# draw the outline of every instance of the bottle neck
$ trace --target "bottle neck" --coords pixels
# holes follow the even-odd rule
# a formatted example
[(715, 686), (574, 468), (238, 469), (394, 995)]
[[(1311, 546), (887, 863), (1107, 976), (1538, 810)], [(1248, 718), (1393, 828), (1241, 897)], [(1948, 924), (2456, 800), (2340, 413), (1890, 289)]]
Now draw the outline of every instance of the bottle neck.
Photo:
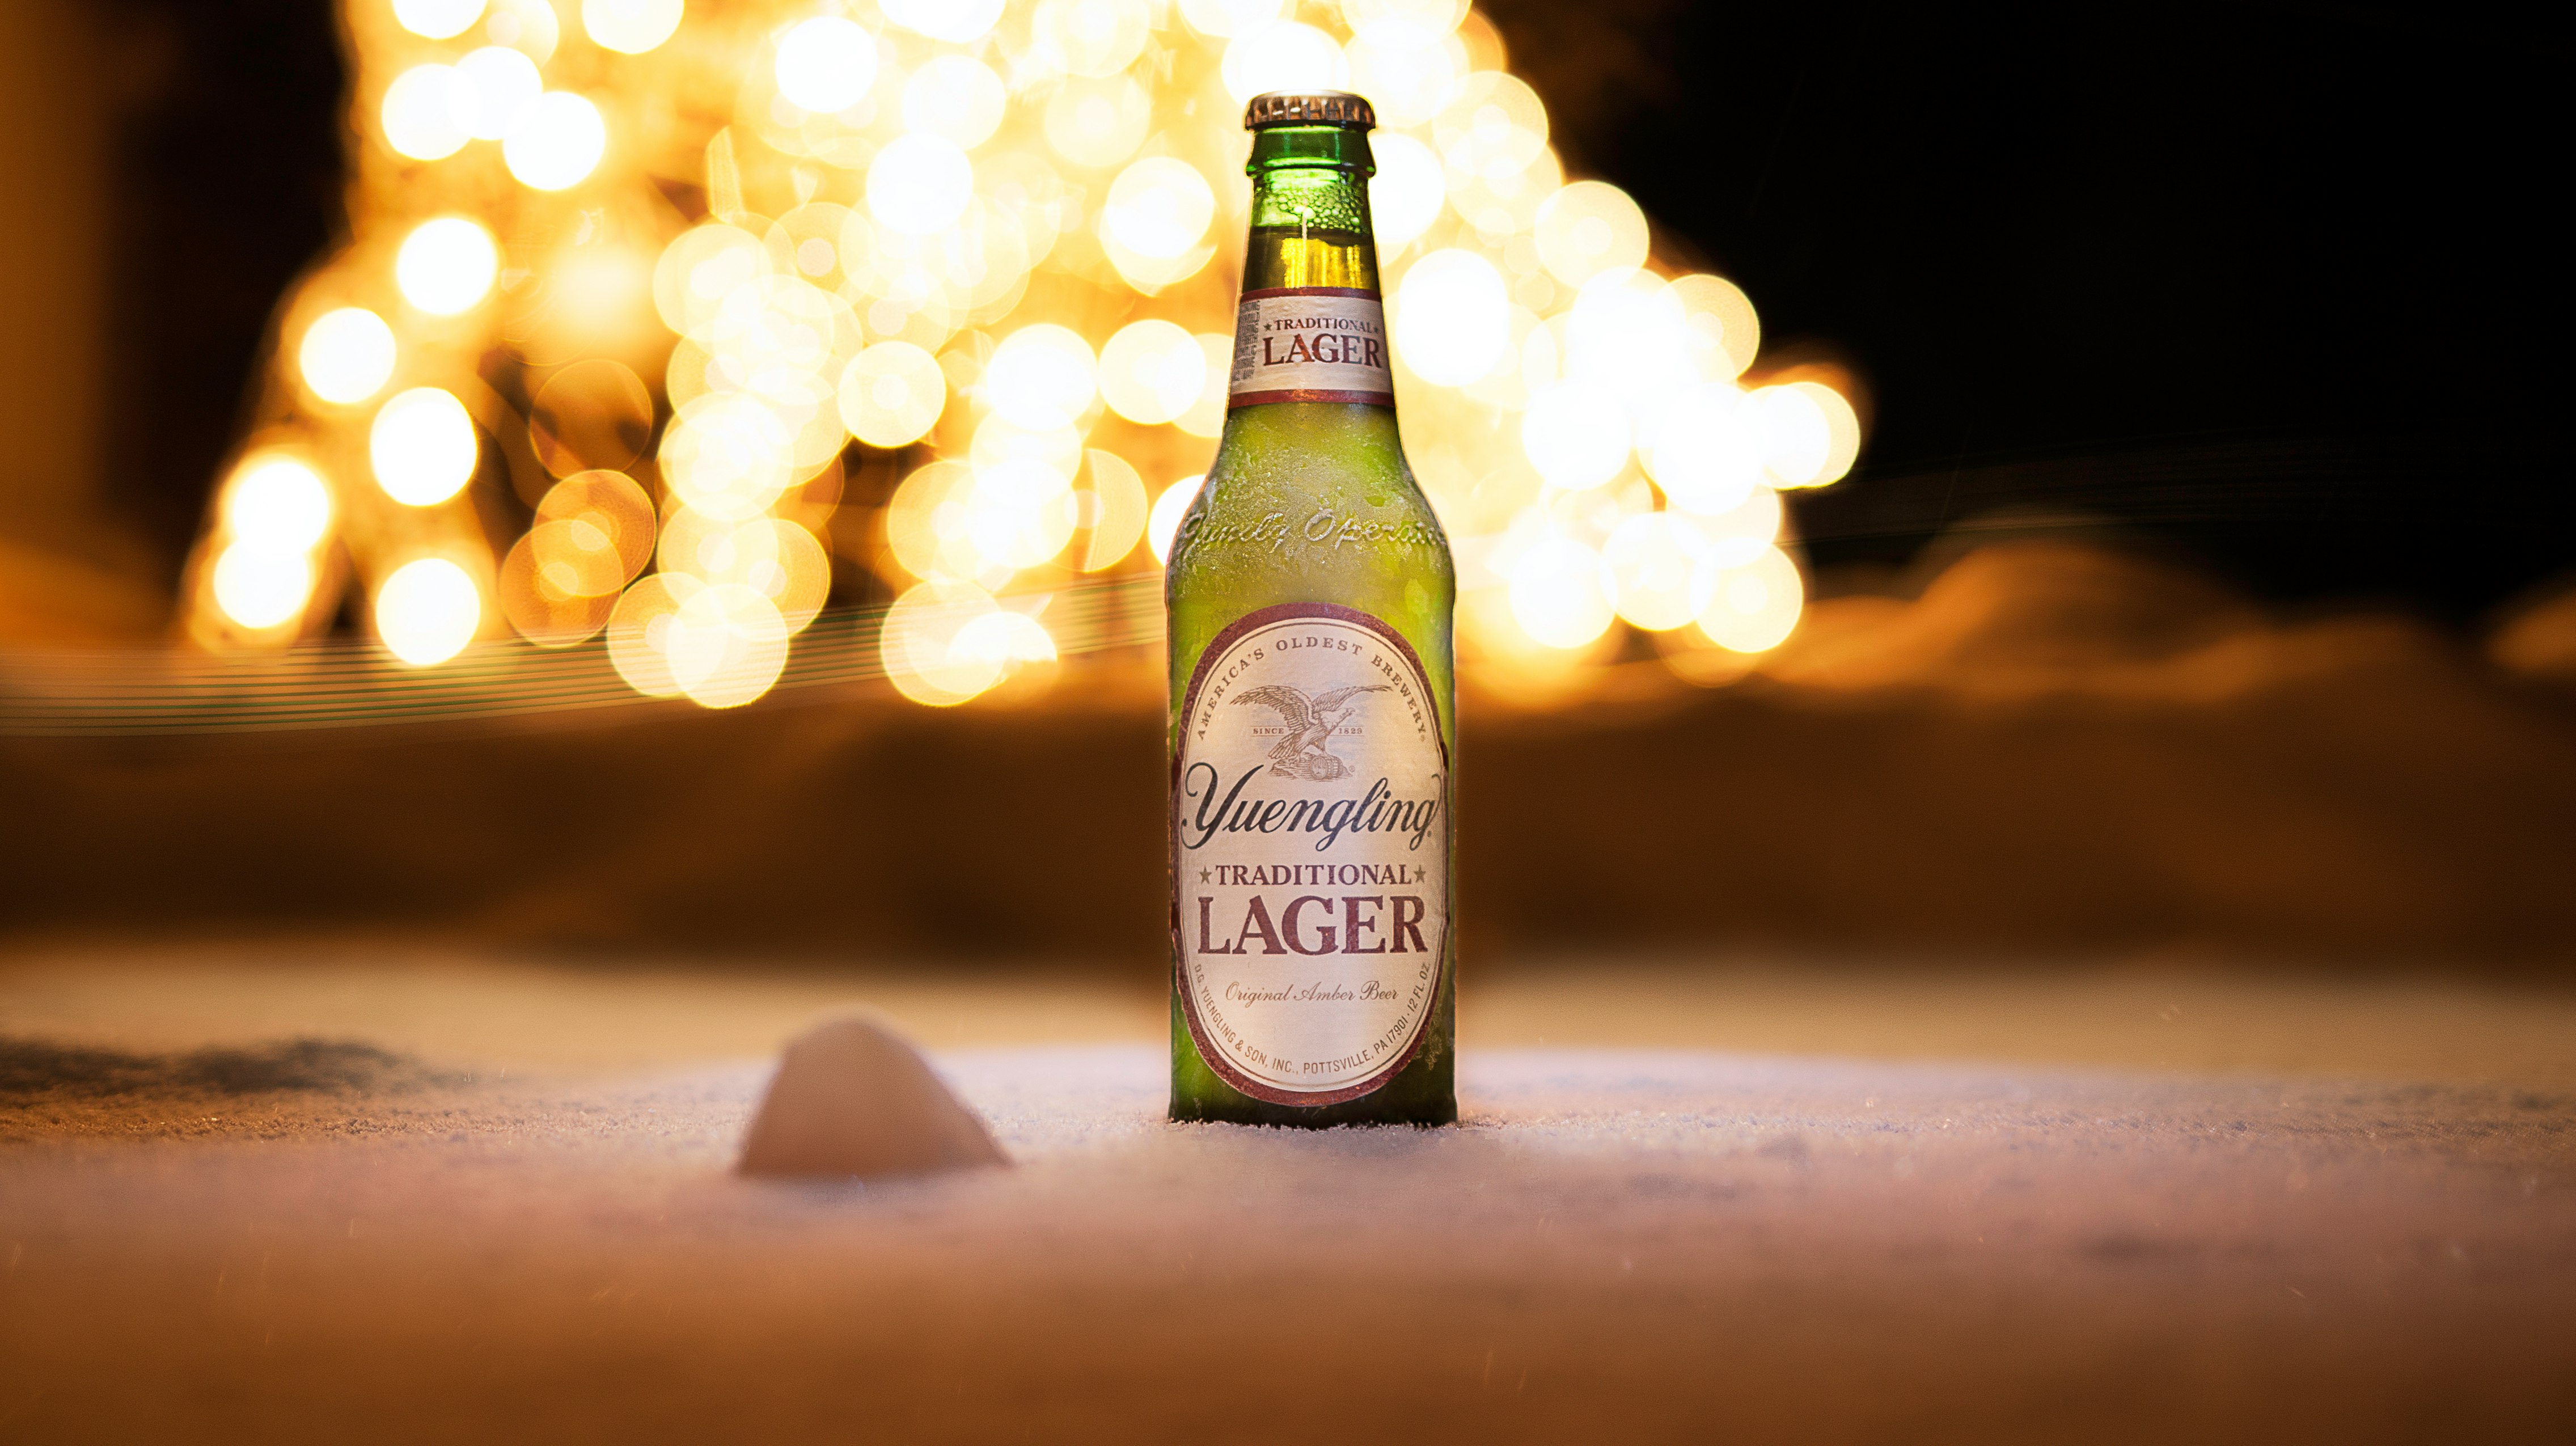
[(1330, 287), (1378, 293), (1379, 278), (1368, 205), (1367, 179), (1375, 171), (1365, 132), (1333, 126), (1279, 126), (1256, 131), (1248, 168), (1254, 187), (1244, 279), (1246, 292), (1287, 288)]

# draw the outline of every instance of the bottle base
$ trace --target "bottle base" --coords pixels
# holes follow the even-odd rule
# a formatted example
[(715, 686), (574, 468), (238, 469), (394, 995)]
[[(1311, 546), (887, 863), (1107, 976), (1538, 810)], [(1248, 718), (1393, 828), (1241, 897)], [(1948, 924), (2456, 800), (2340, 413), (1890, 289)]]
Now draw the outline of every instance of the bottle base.
[(1168, 1118), (1175, 1123), (1223, 1123), (1316, 1129), (1377, 1125), (1401, 1125), (1428, 1128), (1456, 1124), (1459, 1114), (1454, 1098), (1390, 1101), (1372, 1097), (1329, 1106), (1311, 1107), (1277, 1104), (1238, 1096), (1230, 1100), (1173, 1097), (1169, 1103)]

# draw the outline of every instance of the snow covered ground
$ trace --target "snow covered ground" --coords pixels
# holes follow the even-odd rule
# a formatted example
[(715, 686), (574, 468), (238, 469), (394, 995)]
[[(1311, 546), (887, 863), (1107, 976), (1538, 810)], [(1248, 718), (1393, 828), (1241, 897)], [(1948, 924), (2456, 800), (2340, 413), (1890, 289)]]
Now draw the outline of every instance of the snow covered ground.
[[(1163, 1123), (1161, 1001), (1149, 988), (1052, 974), (844, 976), (557, 969), (473, 960), (242, 953), (216, 958), (39, 957), (0, 967), (0, 1436), (11, 1440), (894, 1439), (945, 1440), (2533, 1440), (2576, 1428), (2576, 997), (2445, 984), (2127, 973), (1946, 978), (1622, 963), (1504, 975), (1466, 991), (1459, 1128), (1311, 1133)], [(777, 1040), (839, 1003), (866, 999), (924, 1040), (1018, 1165), (873, 1186), (748, 1182), (727, 1170)]]

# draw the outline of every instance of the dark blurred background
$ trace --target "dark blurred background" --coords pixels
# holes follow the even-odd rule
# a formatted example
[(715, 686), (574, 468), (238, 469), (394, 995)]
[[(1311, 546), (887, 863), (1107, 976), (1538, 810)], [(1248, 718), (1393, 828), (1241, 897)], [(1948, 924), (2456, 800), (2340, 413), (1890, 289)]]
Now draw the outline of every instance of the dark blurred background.
[(1549, 100), (1571, 163), (1611, 176), (1758, 300), (1770, 347), (1826, 348), (1855, 366), (1877, 402), (1869, 445), (1853, 484), (1801, 499), (1798, 517), (1818, 563), (1903, 560), (1946, 524), (2007, 507), (2034, 524), (2078, 512), (2202, 559), (2273, 598), (2389, 598), (2453, 620), (2474, 616), (2576, 561), (2560, 423), (2558, 240), (2545, 218), (2556, 161), (2553, 52), (2535, 17), (2493, 9), (2245, 2), (2079, 7), (1698, 4), (1631, 0), (1572, 6), (1507, 0), (1491, 5), (1519, 67)]
[[(2549, 601), (2576, 563), (2559, 421), (2557, 242), (2540, 214), (2563, 168), (2542, 119), (2557, 49), (2532, 20), (2454, 10), (2242, 4), (2044, 10), (1487, 0), (1517, 70), (1545, 96), (1568, 167), (1628, 187), (1668, 245), (1741, 282), (1765, 318), (1764, 364), (1833, 362), (1862, 384), (1869, 440), (1849, 480), (1793, 502), (1821, 601), (1789, 647), (1741, 686), (1662, 690), (1531, 712), (1472, 698), (1462, 873), (1469, 946), (1478, 952), (1708, 946), (2074, 957), (2148, 948), (2406, 963), (2485, 959), (2563, 971), (2576, 930), (2576, 601)], [(710, 715), (683, 706), (487, 731), (389, 728), (233, 739), (0, 739), (0, 928), (12, 934), (412, 930), (535, 945), (1112, 957), (1150, 972), (1161, 948), (1158, 706), (1141, 662), (1116, 687), (1059, 689), (1048, 709), (928, 712), (884, 701)], [(0, 463), (0, 635), (50, 639), (40, 608), (166, 637), (167, 604), (285, 285), (341, 234), (344, 69), (327, 0), (49, 0), (0, 7), (0, 170), (31, 178), (0, 286), (19, 344), (0, 349), (12, 449)], [(999, 797), (1021, 826), (985, 827)]]

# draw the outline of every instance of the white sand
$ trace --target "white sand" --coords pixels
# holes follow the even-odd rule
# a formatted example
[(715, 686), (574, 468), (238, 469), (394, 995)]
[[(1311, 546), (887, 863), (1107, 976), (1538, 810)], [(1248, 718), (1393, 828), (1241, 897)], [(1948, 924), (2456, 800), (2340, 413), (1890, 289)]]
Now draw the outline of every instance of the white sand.
[[(0, 1440), (140, 1439), (1711, 1440), (2543, 1439), (2576, 1429), (2576, 1105), (2565, 1073), (2570, 1001), (2427, 985), (2266, 984), (2134, 974), (2021, 984), (1611, 972), (1498, 981), (1469, 997), (1462, 1128), (1318, 1134), (1163, 1124), (1159, 1004), (1150, 993), (1027, 976), (968, 985), (568, 973), (475, 966), (224, 968), (200, 959), (122, 968), (51, 962), (0, 972), (0, 1033), (155, 1051), (321, 1030), (420, 1056), (359, 1088), (220, 1097), (176, 1088), (1, 1101)], [(948, 1047), (938, 1061), (1022, 1166), (872, 1188), (747, 1182), (725, 1173), (767, 1065), (707, 1062), (856, 994)], [(1837, 1057), (1668, 1047), (1687, 1030), (1871, 1042)], [(1004, 1037), (939, 1041), (937, 1018)], [(1046, 1018), (1069, 1044), (1019, 1034)]]

